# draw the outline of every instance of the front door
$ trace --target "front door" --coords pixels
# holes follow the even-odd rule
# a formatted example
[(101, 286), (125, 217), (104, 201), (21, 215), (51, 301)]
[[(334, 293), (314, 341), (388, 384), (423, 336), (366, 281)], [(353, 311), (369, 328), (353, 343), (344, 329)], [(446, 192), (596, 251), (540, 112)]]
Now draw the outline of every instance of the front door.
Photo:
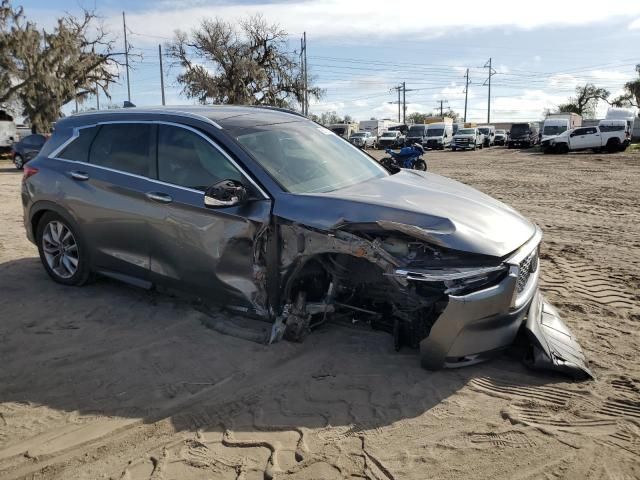
[[(150, 217), (150, 240), (151, 276), (156, 281), (210, 301), (258, 311), (265, 303), (262, 286), (265, 277), (254, 260), (258, 257), (257, 240), (269, 223), (271, 202), (250, 180), (227, 154), (208, 136), (190, 127), (161, 123), (158, 127), (158, 152), (157, 159), (158, 181), (150, 194), (155, 197), (149, 202), (152, 209)], [(252, 198), (242, 205), (220, 208), (206, 207), (204, 201), (204, 192), (208, 187), (227, 179), (238, 180), (246, 186)]]

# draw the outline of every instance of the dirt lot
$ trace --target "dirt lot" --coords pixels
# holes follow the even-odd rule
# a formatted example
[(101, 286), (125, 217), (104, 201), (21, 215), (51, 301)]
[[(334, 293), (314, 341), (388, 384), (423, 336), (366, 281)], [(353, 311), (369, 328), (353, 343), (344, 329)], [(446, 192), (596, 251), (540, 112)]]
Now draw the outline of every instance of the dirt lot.
[(304, 344), (281, 343), (267, 347), (217, 333), (202, 325), (203, 315), (186, 302), (104, 280), (80, 289), (60, 287), (49, 280), (39, 262), (36, 249), (25, 239), (19, 198), (20, 176), (7, 162), (0, 163), (0, 478), (112, 479), (329, 479), (338, 478), (539, 479), (640, 479), (640, 194), (640, 154), (546, 156), (496, 148), (480, 152), (428, 153), (429, 169), (464, 182), (509, 203), (539, 224), (544, 229), (542, 288), (580, 339), (598, 380), (579, 384), (552, 375), (529, 372), (510, 354), (476, 367), (438, 372), (422, 371), (414, 351), (394, 352), (390, 336), (360, 328), (332, 325), (314, 333)]

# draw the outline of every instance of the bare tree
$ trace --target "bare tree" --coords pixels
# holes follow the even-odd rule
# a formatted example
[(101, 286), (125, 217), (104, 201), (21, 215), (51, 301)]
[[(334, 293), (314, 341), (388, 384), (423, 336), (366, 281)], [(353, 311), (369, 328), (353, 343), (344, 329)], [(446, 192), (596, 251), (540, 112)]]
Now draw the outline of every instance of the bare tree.
[(594, 117), (599, 100), (609, 101), (608, 100), (610, 93), (607, 89), (595, 86), (594, 84), (587, 83), (585, 86), (576, 86), (576, 93), (574, 97), (571, 97), (567, 103), (559, 105), (558, 110), (560, 112), (572, 112), (587, 117)]
[[(237, 26), (219, 19), (204, 19), (198, 29), (189, 34), (177, 30), (174, 40), (166, 46), (167, 52), (183, 70), (177, 77), (178, 83), (182, 85), (184, 94), (188, 97), (197, 99), (200, 103), (210, 102), (228, 104), (256, 104), (289, 107), (302, 102), (304, 85), (299, 55), (287, 52), (286, 43), (287, 34), (276, 24), (269, 25), (260, 14), (240, 21)], [(322, 90), (312, 86), (308, 90), (310, 98), (319, 98)]]
[(635, 68), (637, 73), (639, 74), (639, 78), (625, 83), (624, 88), (624, 93), (615, 99), (611, 103), (612, 105), (618, 107), (623, 107), (627, 106), (636, 107), (640, 108), (640, 64), (637, 64)]
[(109, 97), (108, 87), (118, 78), (116, 55), (113, 51), (113, 42), (97, 20), (94, 12), (84, 11), (81, 17), (66, 16), (59, 18), (53, 31), (39, 30), (34, 23), (26, 20), (22, 7), (14, 8), (9, 0), (2, 0), (0, 7), (0, 103), (17, 98), (23, 106), (23, 114), (29, 118), (34, 130), (47, 131), (52, 123), (59, 117), (63, 105), (77, 98), (82, 101), (89, 95), (101, 91)]

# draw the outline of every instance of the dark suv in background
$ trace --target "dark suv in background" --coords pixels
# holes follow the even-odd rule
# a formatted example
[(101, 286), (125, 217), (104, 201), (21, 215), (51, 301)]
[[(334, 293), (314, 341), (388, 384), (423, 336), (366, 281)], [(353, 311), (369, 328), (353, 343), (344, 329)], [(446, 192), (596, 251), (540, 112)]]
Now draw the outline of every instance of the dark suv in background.
[[(79, 114), (59, 121), (39, 156), (24, 166), (22, 197), (26, 235), (37, 245), (43, 266), (52, 279), (62, 284), (80, 286), (97, 273), (146, 288), (159, 284), (273, 323), (265, 344), (285, 337), (299, 341), (334, 314), (343, 319), (357, 312), (373, 326), (393, 334), (395, 346), (419, 347), (424, 367), (464, 366), (483, 360), (512, 343), (520, 328), (529, 332), (532, 344), (531, 365), (574, 373), (589, 373), (578, 345), (555, 312), (538, 291), (540, 229), (506, 205), (463, 184), (430, 173), (411, 170), (388, 171), (360, 149), (301, 115), (272, 108), (220, 106), (153, 109), (129, 109)], [(548, 340), (560, 330), (565, 332), (562, 339)]]

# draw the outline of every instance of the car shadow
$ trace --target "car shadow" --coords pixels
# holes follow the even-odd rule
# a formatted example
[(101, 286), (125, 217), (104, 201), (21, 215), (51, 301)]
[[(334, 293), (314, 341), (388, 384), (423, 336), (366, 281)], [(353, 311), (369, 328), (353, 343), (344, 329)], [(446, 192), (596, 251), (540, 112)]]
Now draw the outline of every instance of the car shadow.
[[(485, 364), (455, 370), (427, 371), (420, 367), (417, 352), (409, 349), (394, 352), (390, 335), (371, 330), (356, 317), (343, 324), (329, 324), (311, 334), (303, 343), (282, 342), (268, 346), (215, 332), (203, 325), (204, 313), (186, 301), (102, 279), (82, 288), (60, 286), (48, 278), (36, 257), (0, 263), (0, 358), (4, 359), (0, 374), (0, 407), (4, 406), (5, 420), (11, 405), (32, 405), (34, 414), (55, 418), (72, 413), (90, 423), (94, 418), (108, 418), (121, 434), (123, 418), (128, 426), (168, 421), (180, 432), (193, 432), (203, 443), (208, 437), (231, 447), (243, 437), (258, 445), (271, 445), (271, 456), (278, 449), (272, 445), (289, 442), (298, 462), (307, 455), (313, 441), (337, 441), (378, 431), (383, 427), (402, 428), (410, 420), (424, 417), (434, 419), (464, 411), (464, 404), (451, 399), (460, 390), (486, 385), (543, 385), (565, 379), (529, 372), (517, 361), (507, 355)], [(8, 437), (25, 438), (18, 422), (11, 420), (6, 425)], [(315, 432), (311, 438), (305, 436), (311, 428)], [(45, 413), (34, 411), (46, 406)]]

